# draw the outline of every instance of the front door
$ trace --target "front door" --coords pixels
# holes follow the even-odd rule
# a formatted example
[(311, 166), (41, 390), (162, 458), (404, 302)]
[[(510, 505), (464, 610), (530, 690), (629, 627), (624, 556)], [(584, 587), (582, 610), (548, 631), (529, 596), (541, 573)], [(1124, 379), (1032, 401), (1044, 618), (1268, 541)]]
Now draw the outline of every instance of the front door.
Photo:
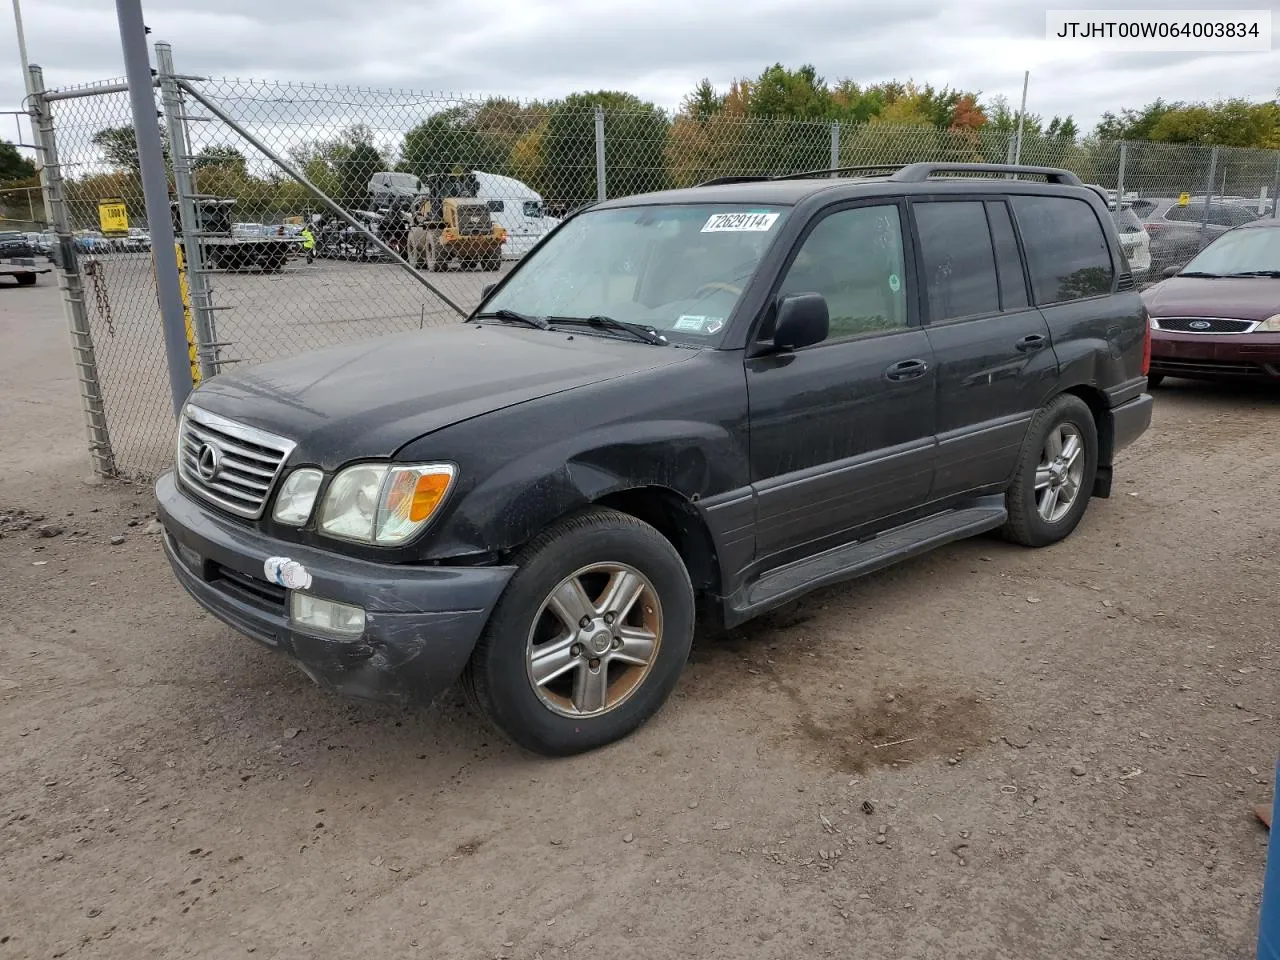
[[(885, 525), (886, 518), (927, 500), (932, 482), (935, 411), (935, 365), (927, 334), (917, 323), (911, 292), (914, 270), (906, 253), (904, 205), (880, 201), (829, 212), (810, 227), (780, 283), (779, 294), (815, 292), (826, 297), (831, 317), (830, 335), (823, 343), (792, 352), (748, 358), (746, 368), (750, 413), (750, 458), (757, 505), (757, 558), (784, 560), (863, 535)], [(772, 318), (766, 318), (761, 334), (768, 338)]]
[(934, 498), (942, 498), (1003, 484), (1012, 476), (1031, 416), (1057, 379), (1058, 365), (1046, 319), (1031, 303), (1009, 208), (1005, 200), (966, 197), (954, 200), (942, 198), (911, 202), (928, 320), (927, 330), (938, 366), (938, 440)]

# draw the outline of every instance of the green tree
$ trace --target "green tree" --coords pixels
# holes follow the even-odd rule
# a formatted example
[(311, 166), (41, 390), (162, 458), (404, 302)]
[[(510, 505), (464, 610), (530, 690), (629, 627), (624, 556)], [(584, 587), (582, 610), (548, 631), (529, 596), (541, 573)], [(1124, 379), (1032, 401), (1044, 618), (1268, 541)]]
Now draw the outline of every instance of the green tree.
[(36, 168), (34, 163), (20, 154), (14, 144), (8, 141), (0, 141), (0, 183), (30, 178), (36, 174)]
[(595, 161), (595, 113), (597, 105), (604, 109), (605, 161), (608, 195), (615, 196), (661, 189), (668, 183), (664, 152), (669, 124), (666, 116), (659, 108), (628, 93), (613, 91), (573, 94), (551, 108), (542, 140), (542, 148), (550, 199), (573, 201), (593, 199), (597, 196)]
[(243, 175), (247, 169), (247, 162), (243, 153), (235, 148), (225, 145), (211, 145), (200, 150), (193, 160), (193, 167), (197, 170), (213, 166), (230, 167), (237, 170)]
[[(138, 148), (135, 131), (131, 125), (101, 129), (92, 136), (91, 142), (101, 150), (104, 160), (111, 166), (122, 171), (135, 171), (140, 169)], [(169, 159), (169, 144), (167, 132), (162, 126), (160, 130), (162, 148), (166, 163)]]
[(487, 131), (476, 129), (477, 111), (471, 107), (461, 106), (444, 110), (424, 120), (405, 134), (401, 148), (400, 169), (423, 178), (434, 173), (446, 173), (457, 167), (470, 171), (478, 169), (494, 172), (502, 172), (519, 136), (512, 138), (509, 143)]
[(349, 153), (340, 160), (337, 166), (338, 188), (339, 196), (334, 199), (349, 207), (363, 206), (367, 201), (369, 192), (368, 185), (373, 174), (384, 169), (383, 160), (378, 150), (369, 143), (361, 142), (353, 146)]

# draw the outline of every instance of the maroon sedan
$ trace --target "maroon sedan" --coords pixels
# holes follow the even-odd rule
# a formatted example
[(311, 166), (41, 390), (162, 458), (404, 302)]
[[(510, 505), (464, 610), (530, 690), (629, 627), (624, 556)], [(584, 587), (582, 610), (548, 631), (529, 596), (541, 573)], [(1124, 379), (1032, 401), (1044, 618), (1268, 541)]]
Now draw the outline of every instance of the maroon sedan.
[(1180, 270), (1144, 292), (1143, 299), (1151, 319), (1151, 356), (1148, 385), (1155, 387), (1167, 376), (1195, 379), (1229, 379), (1280, 380), (1280, 221), (1268, 218), (1237, 227), (1221, 235)]

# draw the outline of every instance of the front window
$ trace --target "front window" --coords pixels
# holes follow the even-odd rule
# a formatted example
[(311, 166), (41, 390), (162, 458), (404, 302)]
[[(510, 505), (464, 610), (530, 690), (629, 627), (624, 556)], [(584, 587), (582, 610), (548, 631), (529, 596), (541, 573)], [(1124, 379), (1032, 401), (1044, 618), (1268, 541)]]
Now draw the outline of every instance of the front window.
[(484, 313), (509, 310), (546, 318), (605, 316), (702, 341), (719, 334), (765, 252), (782, 227), (787, 210), (772, 206), (710, 204), (638, 206), (589, 211), (568, 222), (520, 266), (501, 289), (484, 306)]
[(1219, 276), (1237, 274), (1267, 274), (1280, 273), (1280, 227), (1240, 228), (1223, 234), (1189, 262), (1182, 272)]

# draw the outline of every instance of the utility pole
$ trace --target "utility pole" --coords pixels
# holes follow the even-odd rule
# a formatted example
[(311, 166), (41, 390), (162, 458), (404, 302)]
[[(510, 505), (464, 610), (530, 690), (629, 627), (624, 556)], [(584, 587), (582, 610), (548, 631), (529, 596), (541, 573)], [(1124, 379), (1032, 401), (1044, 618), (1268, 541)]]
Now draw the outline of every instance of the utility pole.
[(1026, 107), (1027, 96), (1029, 81), (1029, 70), (1024, 72), (1024, 80), (1015, 141), (1014, 157), (1013, 161), (1015, 165), (1020, 163)]

